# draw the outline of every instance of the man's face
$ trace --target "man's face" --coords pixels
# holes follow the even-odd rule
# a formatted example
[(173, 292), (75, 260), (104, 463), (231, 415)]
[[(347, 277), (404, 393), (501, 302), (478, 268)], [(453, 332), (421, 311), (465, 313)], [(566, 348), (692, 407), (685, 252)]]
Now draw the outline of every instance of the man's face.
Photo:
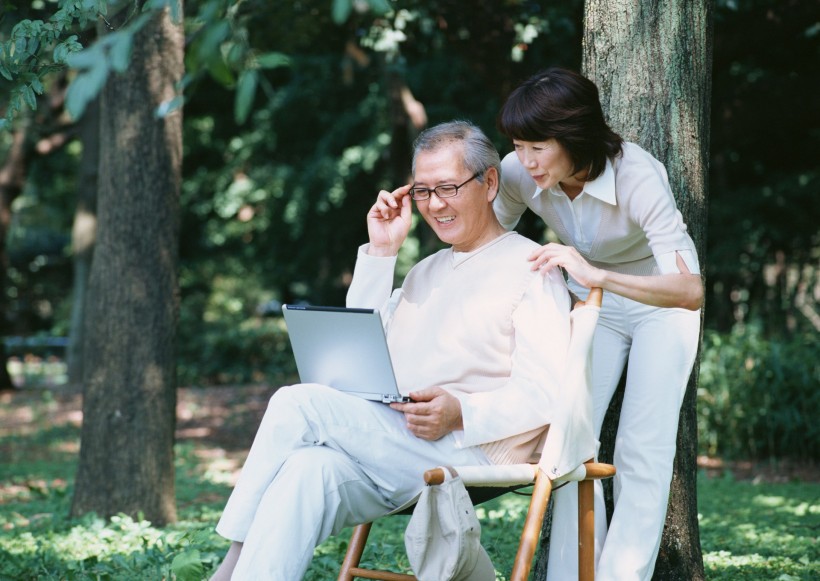
[(432, 193), (428, 199), (416, 202), (419, 212), (442, 241), (453, 246), (455, 251), (466, 252), (474, 250), (498, 235), (491, 203), (495, 196), (497, 183), (494, 170), (488, 170), (484, 176), (479, 176), (483, 183), (477, 179), (471, 180), (472, 174), (463, 166), (463, 144), (458, 143), (443, 146), (433, 151), (417, 154), (413, 186), (432, 188), (446, 184), (457, 185), (469, 180), (469, 182), (460, 187), (456, 196), (443, 199)]

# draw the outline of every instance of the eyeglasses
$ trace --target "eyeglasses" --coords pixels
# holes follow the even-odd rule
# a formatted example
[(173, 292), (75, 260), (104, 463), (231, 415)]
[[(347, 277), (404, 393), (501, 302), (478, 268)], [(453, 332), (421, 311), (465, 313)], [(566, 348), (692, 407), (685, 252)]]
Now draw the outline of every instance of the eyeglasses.
[(456, 196), (458, 193), (459, 189), (471, 181), (483, 174), (480, 172), (475, 174), (467, 180), (459, 185), (445, 184), (434, 187), (436, 188), (415, 187), (411, 188), (409, 194), (415, 202), (428, 200), (433, 192), (440, 198), (448, 198)]

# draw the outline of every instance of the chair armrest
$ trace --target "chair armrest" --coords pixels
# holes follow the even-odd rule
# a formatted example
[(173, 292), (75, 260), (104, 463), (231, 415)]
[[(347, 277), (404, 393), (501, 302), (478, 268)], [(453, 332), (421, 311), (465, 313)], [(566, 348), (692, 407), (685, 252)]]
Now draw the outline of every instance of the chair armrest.
[[(510, 465), (465, 466), (453, 467), (466, 486), (506, 487), (530, 484), (534, 481), (537, 469), (537, 464), (516, 464)], [(441, 484), (445, 478), (445, 468), (439, 467), (424, 472), (425, 483), (429, 485)]]
[[(538, 464), (515, 464), (511, 465), (463, 466), (453, 468), (460, 477), (466, 486), (506, 487), (524, 485), (534, 482), (538, 468)], [(578, 466), (575, 470), (556, 479), (557, 482), (591, 480), (610, 478), (615, 475), (615, 467), (609, 464), (588, 462)], [(424, 476), (425, 483), (429, 485), (435, 485), (443, 483), (445, 479), (445, 468), (439, 467), (425, 471)]]

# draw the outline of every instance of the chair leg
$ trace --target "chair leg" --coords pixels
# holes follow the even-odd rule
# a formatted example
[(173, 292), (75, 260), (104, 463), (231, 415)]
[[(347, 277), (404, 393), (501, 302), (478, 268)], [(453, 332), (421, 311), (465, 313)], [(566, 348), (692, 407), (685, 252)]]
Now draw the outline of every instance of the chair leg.
[(594, 480), (585, 480), (578, 482), (578, 512), (579, 524), (578, 553), (579, 581), (594, 581)]
[(537, 474), (529, 508), (525, 521), (511, 575), (509, 581), (526, 581), (529, 575), (532, 563), (538, 544), (539, 535), (547, 508), (552, 489), (552, 481), (539, 470)]
[(351, 570), (358, 567), (373, 523), (364, 523), (355, 527), (338, 577), (338, 581), (353, 581), (354, 577)]

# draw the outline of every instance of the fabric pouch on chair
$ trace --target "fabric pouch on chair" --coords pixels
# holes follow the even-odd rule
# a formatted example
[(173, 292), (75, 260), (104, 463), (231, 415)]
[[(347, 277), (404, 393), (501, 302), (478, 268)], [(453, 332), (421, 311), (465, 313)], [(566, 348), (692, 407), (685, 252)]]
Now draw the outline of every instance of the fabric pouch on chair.
[(446, 468), (447, 479), (441, 485), (425, 486), (415, 507), (405, 533), (406, 550), (410, 564), (419, 581), (495, 581), (495, 571), (491, 561), (480, 543), (481, 528), (470, 498), (460, 477), (450, 468)]

